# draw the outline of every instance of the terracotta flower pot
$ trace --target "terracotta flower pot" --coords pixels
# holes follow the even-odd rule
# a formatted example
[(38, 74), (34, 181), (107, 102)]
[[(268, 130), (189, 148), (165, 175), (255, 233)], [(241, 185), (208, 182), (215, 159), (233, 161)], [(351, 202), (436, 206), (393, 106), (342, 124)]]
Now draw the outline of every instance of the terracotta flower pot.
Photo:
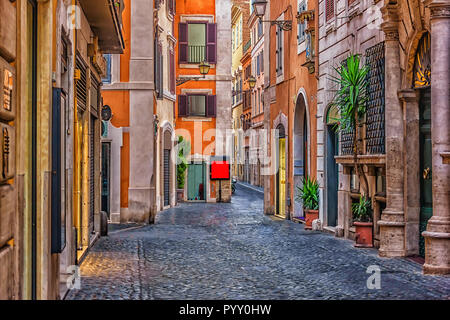
[(179, 203), (184, 202), (184, 189), (179, 189), (175, 190), (177, 191), (177, 202)]
[(368, 248), (373, 247), (373, 223), (371, 222), (354, 222), (355, 227), (356, 231), (355, 240), (355, 247), (361, 247)]
[(305, 222), (305, 230), (311, 230), (312, 228), (312, 223), (314, 220), (319, 218), (319, 211), (317, 210), (305, 210), (305, 217), (306, 215)]

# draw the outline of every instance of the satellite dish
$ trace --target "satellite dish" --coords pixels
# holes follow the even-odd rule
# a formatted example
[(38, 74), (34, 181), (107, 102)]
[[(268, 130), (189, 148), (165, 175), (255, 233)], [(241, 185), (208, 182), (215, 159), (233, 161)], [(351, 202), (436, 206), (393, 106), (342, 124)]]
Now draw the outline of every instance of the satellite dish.
[(112, 116), (112, 111), (109, 105), (105, 105), (102, 107), (101, 116), (103, 121), (107, 121), (111, 120)]

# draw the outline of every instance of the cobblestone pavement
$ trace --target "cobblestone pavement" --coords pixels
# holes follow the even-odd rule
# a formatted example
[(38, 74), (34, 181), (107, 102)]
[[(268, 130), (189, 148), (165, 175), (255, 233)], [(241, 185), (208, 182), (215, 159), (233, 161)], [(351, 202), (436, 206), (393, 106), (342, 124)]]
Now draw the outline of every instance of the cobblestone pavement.
[[(378, 257), (375, 249), (355, 249), (351, 241), (337, 238), (324, 233), (304, 230), (302, 225), (288, 221), (274, 220), (262, 214), (262, 195), (239, 186), (231, 204), (184, 204), (159, 214), (155, 225), (119, 232), (100, 239), (91, 251), (81, 267), (81, 289), (71, 291), (66, 299), (450, 299), (450, 277), (422, 276), (420, 265), (405, 259), (387, 259)], [(381, 269), (381, 289), (368, 289), (366, 283), (370, 274), (365, 272), (370, 265), (378, 265)]]

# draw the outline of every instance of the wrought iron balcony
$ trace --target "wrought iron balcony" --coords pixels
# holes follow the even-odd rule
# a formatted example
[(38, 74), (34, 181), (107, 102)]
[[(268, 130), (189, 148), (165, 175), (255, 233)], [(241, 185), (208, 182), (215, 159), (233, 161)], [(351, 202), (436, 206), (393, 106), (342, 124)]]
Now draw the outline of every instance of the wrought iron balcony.
[(206, 60), (206, 46), (197, 46), (189, 45), (188, 48), (188, 62), (191, 63), (198, 63), (202, 62)]

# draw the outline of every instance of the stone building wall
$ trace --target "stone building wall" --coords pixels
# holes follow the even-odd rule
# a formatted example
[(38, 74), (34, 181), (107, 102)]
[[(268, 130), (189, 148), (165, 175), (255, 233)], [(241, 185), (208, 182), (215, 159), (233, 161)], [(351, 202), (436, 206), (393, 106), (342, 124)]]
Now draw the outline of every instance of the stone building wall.
[[(381, 7), (384, 1), (375, 1), (357, 0), (350, 3), (345, 0), (321, 0), (319, 4), (318, 14), (319, 24), (318, 36), (319, 40), (318, 46), (319, 72), (317, 95), (317, 177), (320, 187), (320, 219), (327, 226), (328, 211), (327, 211), (329, 195), (327, 179), (327, 138), (330, 128), (327, 124), (327, 114), (336, 92), (336, 85), (331, 78), (336, 75), (335, 69), (351, 54), (361, 54), (363, 63), (366, 50), (384, 40), (384, 35), (380, 28), (381, 20)], [(333, 230), (339, 235), (343, 234), (347, 237), (353, 237), (352, 217), (350, 211), (351, 195), (349, 170), (344, 170), (345, 165), (339, 165), (338, 202), (337, 225)], [(333, 1), (334, 5), (331, 17), (327, 18), (325, 10), (327, 1)], [(380, 159), (384, 158), (380, 155)]]

